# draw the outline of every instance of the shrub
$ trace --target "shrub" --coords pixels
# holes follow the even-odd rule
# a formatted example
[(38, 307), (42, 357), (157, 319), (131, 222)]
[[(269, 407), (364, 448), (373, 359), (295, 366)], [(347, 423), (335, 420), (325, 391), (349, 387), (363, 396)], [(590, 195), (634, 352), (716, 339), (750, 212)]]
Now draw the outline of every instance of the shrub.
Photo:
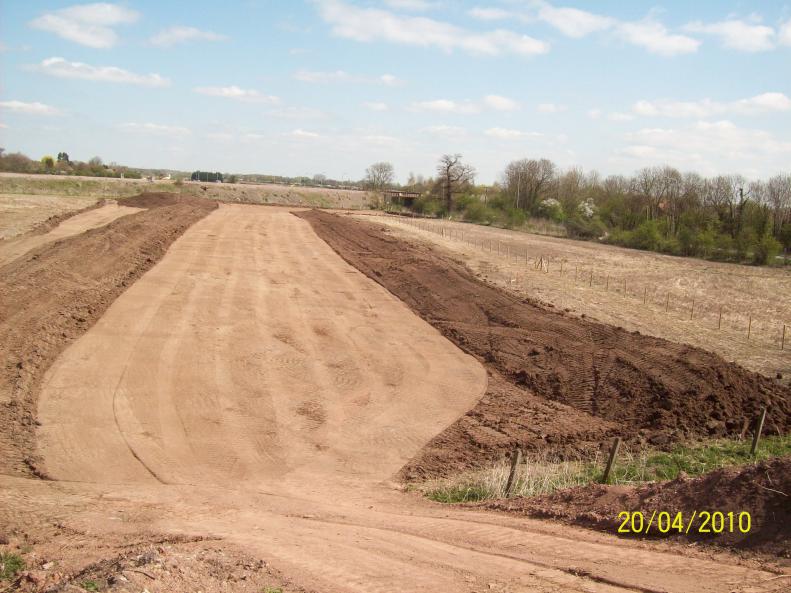
[(13, 580), (18, 572), (24, 569), (25, 563), (23, 559), (18, 555), (10, 552), (0, 552), (0, 580)]
[(766, 265), (772, 263), (777, 255), (780, 253), (782, 246), (771, 234), (765, 234), (762, 238), (756, 241), (753, 246), (753, 263), (757, 265)]
[(661, 241), (661, 237), (656, 222), (652, 220), (644, 221), (636, 230), (632, 231), (628, 246), (639, 249), (654, 251), (658, 251)]
[(512, 207), (505, 210), (505, 224), (506, 228), (516, 228), (520, 227), (525, 224), (527, 218), (525, 213), (522, 209)]

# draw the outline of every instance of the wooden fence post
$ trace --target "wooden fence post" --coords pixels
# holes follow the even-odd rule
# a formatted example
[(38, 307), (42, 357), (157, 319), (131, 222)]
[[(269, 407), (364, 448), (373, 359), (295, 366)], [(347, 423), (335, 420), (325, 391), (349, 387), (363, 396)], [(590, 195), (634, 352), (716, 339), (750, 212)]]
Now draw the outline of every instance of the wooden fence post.
[(750, 453), (751, 457), (755, 455), (760, 438), (766, 415), (767, 411), (767, 407), (764, 407), (759, 418), (757, 420), (757, 425), (754, 431), (753, 439), (751, 448)]
[(669, 304), (670, 294), (668, 291), (666, 298), (666, 305), (665, 309), (666, 313), (667, 313), (669, 309)]
[(608, 483), (611, 471), (614, 465), (615, 460), (621, 443), (621, 437), (616, 437), (612, 444), (608, 460), (604, 474), (602, 480), (603, 483)]
[(748, 326), (747, 339), (750, 340), (751, 332), (752, 316), (750, 313), (749, 317)]
[(517, 448), (512, 454), (510, 470), (505, 489), (505, 497), (507, 498), (511, 496), (513, 488), (516, 483), (515, 477), (518, 466), (521, 461), (522, 454), (521, 449)]
[(721, 329), (722, 311), (722, 305), (720, 305), (719, 308), (718, 328), (718, 330)]
[(593, 277), (593, 271), (591, 271), (589, 285), (589, 287), (592, 287)]
[(695, 301), (693, 297), (692, 302), (690, 314), (690, 320), (694, 319), (693, 318), (694, 313), (694, 309)]
[(781, 350), (784, 350), (784, 346), (786, 333), (786, 326), (784, 323), (783, 326), (781, 341)]
[(643, 304), (645, 305), (647, 302), (647, 287), (644, 287), (644, 295)]

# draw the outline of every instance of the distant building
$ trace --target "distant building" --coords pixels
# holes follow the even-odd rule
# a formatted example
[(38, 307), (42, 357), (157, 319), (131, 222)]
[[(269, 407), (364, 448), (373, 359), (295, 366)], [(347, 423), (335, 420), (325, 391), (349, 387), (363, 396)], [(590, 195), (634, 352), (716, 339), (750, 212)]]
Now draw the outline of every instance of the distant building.
[(422, 195), (418, 192), (414, 192), (398, 190), (384, 190), (383, 193), (387, 201), (393, 203), (398, 203), (406, 207), (412, 207), (415, 200)]

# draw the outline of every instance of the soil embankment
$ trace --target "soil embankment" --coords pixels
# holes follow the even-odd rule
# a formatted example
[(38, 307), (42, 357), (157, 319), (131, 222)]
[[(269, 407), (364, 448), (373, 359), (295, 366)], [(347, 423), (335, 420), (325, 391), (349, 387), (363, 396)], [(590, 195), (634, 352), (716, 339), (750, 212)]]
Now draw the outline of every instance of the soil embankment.
[(445, 474), (499, 457), (516, 446), (573, 454), (618, 433), (633, 442), (660, 446), (685, 439), (739, 435), (746, 430), (746, 423), (768, 406), (766, 433), (786, 433), (791, 427), (791, 390), (706, 351), (579, 318), (529, 299), (518, 299), (475, 278), (463, 265), (429, 247), (394, 238), (383, 226), (317, 211), (300, 213), (344, 259), (395, 294), (454, 343), (483, 362), (490, 371), (490, 387), (482, 401), (429, 444), (401, 473), (406, 479)]
[(121, 200), (120, 205), (147, 210), (125, 216), (105, 225), (34, 249), (0, 268), (0, 357), (3, 361), (0, 373), (0, 471), (22, 475), (38, 472), (38, 463), (34, 451), (34, 437), (37, 396), (44, 373), (66, 346), (87, 331), (121, 293), (163, 256), (171, 243), (195, 222), (216, 208), (215, 202), (169, 194), (144, 194), (137, 197)]
[[(691, 519), (703, 511), (724, 513), (725, 525), (718, 522), (702, 526), (712, 532), (700, 532), (702, 521), (696, 519), (688, 533), (669, 528), (664, 536), (655, 524), (649, 536), (703, 541), (740, 550), (747, 549), (791, 559), (791, 458), (777, 458), (742, 468), (725, 468), (694, 479), (682, 478), (668, 482), (647, 484), (639, 487), (592, 485), (564, 490), (542, 497), (501, 500), (479, 504), (474, 506), (519, 515), (554, 518), (616, 534), (622, 521), (617, 517), (622, 511), (643, 513), (647, 525), (653, 513), (669, 512), (672, 518), (681, 513), (687, 527)], [(750, 523), (741, 523), (747, 534), (739, 530), (738, 519), (734, 520), (734, 530), (730, 528), (729, 512), (737, 517), (744, 512), (750, 513)], [(719, 535), (713, 531), (724, 527), (725, 531)]]

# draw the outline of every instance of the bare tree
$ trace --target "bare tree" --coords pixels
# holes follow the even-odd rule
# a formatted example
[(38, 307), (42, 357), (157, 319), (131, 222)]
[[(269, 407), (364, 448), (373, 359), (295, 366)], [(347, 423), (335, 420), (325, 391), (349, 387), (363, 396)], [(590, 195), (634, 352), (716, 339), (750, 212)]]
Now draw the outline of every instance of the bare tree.
[(509, 162), (504, 175), (504, 184), (507, 194), (513, 197), (515, 207), (524, 209), (528, 211), (533, 211), (549, 188), (555, 178), (556, 170), (555, 164), (547, 159), (534, 160), (530, 158)]
[(366, 169), (366, 173), (365, 182), (368, 187), (376, 191), (380, 191), (386, 188), (392, 184), (394, 179), (394, 169), (392, 164), (388, 162), (378, 162), (373, 164)]
[(443, 194), (445, 200), (447, 213), (450, 214), (453, 203), (453, 195), (458, 192), (467, 185), (473, 182), (475, 174), (475, 170), (472, 166), (461, 161), (463, 155), (457, 154), (452, 155), (446, 154), (441, 157), (437, 166), (438, 180), (442, 185)]

